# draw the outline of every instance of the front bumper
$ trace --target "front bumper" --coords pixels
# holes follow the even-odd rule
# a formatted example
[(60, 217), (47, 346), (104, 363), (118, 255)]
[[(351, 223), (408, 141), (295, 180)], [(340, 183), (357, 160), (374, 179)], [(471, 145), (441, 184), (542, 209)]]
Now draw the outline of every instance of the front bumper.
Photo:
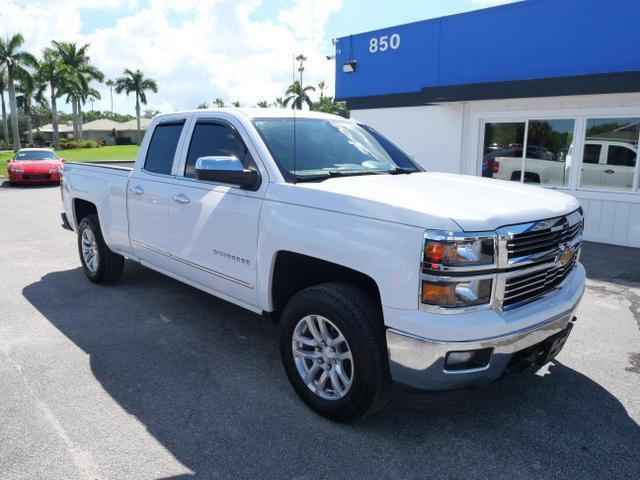
[(60, 182), (61, 174), (59, 173), (17, 173), (9, 172), (9, 181), (17, 183), (41, 183), (56, 182)]
[[(493, 382), (504, 375), (518, 358), (530, 348), (564, 331), (568, 332), (576, 309), (584, 290), (584, 269), (580, 264), (563, 289), (554, 295), (507, 313), (492, 312), (493, 317), (489, 322), (488, 313), (461, 315), (442, 315), (434, 321), (459, 323), (473, 321), (475, 333), (482, 330), (495, 333), (496, 323), (503, 323), (503, 332), (475, 340), (460, 339), (460, 329), (449, 332), (456, 339), (440, 340), (412, 334), (393, 327), (387, 329), (386, 336), (391, 374), (394, 381), (423, 390), (448, 390), (477, 387)], [(487, 364), (477, 368), (454, 370), (445, 364), (447, 353), (491, 349), (490, 359)], [(428, 324), (435, 320), (431, 316), (424, 316), (423, 320)], [(417, 319), (413, 313), (410, 321), (414, 324)], [(519, 326), (516, 330), (511, 330), (515, 324)]]

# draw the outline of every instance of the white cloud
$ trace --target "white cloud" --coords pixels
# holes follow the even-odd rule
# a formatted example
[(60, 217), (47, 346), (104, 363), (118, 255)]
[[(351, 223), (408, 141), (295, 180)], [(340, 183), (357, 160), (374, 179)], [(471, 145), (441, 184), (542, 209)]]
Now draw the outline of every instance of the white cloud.
[[(53, 40), (68, 40), (92, 44), (89, 51), (93, 63), (111, 79), (121, 75), (124, 68), (139, 69), (157, 81), (160, 91), (148, 96), (148, 108), (169, 111), (195, 107), (201, 102), (220, 97), (227, 101), (238, 100), (244, 105), (251, 105), (262, 99), (271, 101), (282, 94), (292, 78), (292, 55), (303, 52), (309, 59), (304, 72), (304, 84), (315, 83), (322, 79), (333, 85), (333, 63), (326, 60), (324, 55), (332, 51), (324, 33), (329, 16), (341, 8), (341, 0), (294, 0), (293, 5), (270, 20), (256, 20), (251, 17), (261, 5), (262, 0), (212, 0), (207, 2), (191, 0), (155, 0), (142, 9), (121, 8), (115, 11), (124, 13), (114, 25), (82, 35), (80, 8), (106, 8), (104, 3), (97, 0), (75, 0), (65, 3), (65, 8), (54, 8), (53, 1), (39, 0), (28, 4), (8, 3), (0, 10), (0, 26), (21, 25), (17, 29), (24, 34), (28, 48), (37, 54)], [(114, 95), (114, 110), (125, 113), (132, 111), (133, 99)], [(95, 104), (96, 109), (109, 109), (109, 90), (103, 85), (99, 87), (103, 99)], [(125, 1), (108, 3), (112, 9)], [(0, 28), (1, 35), (14, 33)]]

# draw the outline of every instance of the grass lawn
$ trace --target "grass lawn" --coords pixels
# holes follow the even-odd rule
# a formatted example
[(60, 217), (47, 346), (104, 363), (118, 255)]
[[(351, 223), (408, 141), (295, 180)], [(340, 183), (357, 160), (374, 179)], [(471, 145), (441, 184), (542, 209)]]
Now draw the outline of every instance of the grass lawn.
[[(80, 162), (88, 162), (112, 160), (121, 160), (130, 161), (135, 159), (139, 149), (138, 145), (125, 145), (121, 146), (108, 146), (97, 148), (89, 148), (73, 149), (56, 151), (56, 153), (67, 161)], [(7, 177), (7, 164), (6, 160), (13, 157), (13, 153), (0, 153), (0, 177)]]

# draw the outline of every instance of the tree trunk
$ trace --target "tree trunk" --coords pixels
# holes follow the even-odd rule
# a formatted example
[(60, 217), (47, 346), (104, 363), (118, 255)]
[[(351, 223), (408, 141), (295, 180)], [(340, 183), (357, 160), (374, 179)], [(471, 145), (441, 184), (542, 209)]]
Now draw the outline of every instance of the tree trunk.
[(18, 124), (18, 115), (14, 84), (13, 75), (9, 75), (8, 86), (10, 103), (11, 115), (11, 121), (13, 140), (14, 150), (16, 151), (20, 149), (21, 147)]
[(82, 106), (81, 101), (78, 99), (77, 103), (78, 121), (79, 138), (82, 142), (84, 140), (83, 131), (83, 126), (82, 128), (83, 123), (83, 119)]
[(60, 148), (59, 140), (58, 121), (57, 107), (56, 102), (55, 87), (52, 83), (50, 86), (51, 90), (51, 101), (52, 123), (53, 130), (52, 135), (52, 142), (54, 149), (59, 150)]
[(78, 121), (77, 105), (76, 102), (75, 98), (71, 98), (72, 108), (72, 115), (73, 135), (75, 140), (79, 140)]
[(29, 144), (33, 144), (33, 128), (31, 112), (31, 104), (32, 100), (31, 95), (25, 95), (25, 109), (27, 124), (27, 141)]
[(9, 136), (8, 121), (7, 117), (5, 101), (4, 96), (4, 91), (0, 92), (2, 112), (3, 130), (3, 136), (4, 142), (8, 145), (10, 140)]
[(136, 109), (137, 129), (137, 144), (139, 147), (141, 143), (141, 139), (140, 118), (140, 112), (139, 97), (137, 92), (136, 95)]

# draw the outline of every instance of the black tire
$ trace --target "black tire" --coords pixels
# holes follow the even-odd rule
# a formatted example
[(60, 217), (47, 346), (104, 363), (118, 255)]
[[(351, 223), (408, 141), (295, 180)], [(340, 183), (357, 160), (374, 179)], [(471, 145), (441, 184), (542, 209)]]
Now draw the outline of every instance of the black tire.
[[(280, 347), (285, 372), (295, 391), (310, 408), (321, 415), (338, 422), (350, 422), (371, 414), (383, 408), (390, 399), (392, 383), (389, 370), (384, 327), (381, 315), (374, 299), (361, 290), (348, 284), (336, 283), (327, 283), (305, 289), (293, 296), (282, 313)], [(295, 328), (299, 321), (309, 315), (320, 315), (328, 319), (340, 330), (347, 341), (353, 357), (353, 379), (350, 387), (345, 396), (339, 399), (327, 400), (317, 395), (308, 388), (298, 372), (293, 355), (292, 340)]]
[[(83, 270), (88, 279), (93, 282), (99, 284), (107, 284), (116, 281), (120, 276), (123, 270), (124, 264), (124, 257), (111, 251), (107, 246), (102, 235), (97, 214), (92, 214), (83, 218), (78, 227), (78, 246), (79, 254)], [(97, 268), (93, 269), (89, 268), (85, 262), (82, 250), (82, 238), (83, 232), (88, 229), (93, 233), (97, 246)]]

